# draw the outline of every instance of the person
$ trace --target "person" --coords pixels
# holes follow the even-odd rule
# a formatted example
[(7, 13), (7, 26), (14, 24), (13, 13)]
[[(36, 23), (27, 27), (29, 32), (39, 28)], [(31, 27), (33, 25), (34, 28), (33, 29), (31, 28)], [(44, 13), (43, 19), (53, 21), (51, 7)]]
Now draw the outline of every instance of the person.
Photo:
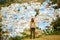
[(34, 40), (35, 38), (35, 23), (34, 18), (31, 18), (30, 25), (30, 39), (32, 39), (32, 36)]

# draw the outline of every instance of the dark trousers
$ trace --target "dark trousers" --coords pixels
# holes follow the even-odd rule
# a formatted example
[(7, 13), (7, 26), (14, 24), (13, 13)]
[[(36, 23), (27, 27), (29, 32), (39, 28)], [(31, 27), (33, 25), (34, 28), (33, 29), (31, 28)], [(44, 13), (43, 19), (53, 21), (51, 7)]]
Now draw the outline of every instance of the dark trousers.
[(30, 39), (34, 38), (35, 40), (35, 28), (31, 28), (30, 31)]

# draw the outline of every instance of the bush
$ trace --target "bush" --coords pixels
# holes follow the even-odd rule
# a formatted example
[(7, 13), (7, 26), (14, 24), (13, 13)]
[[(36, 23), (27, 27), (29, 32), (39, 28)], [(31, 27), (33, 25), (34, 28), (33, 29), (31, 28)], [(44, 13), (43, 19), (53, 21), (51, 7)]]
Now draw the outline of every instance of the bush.
[(57, 27), (60, 27), (60, 18), (59, 16), (56, 20), (52, 21), (51, 26), (53, 26), (55, 31), (57, 30)]
[(23, 38), (19, 36), (14, 36), (16, 37), (10, 37), (9, 40), (21, 40)]
[(46, 29), (44, 31), (45, 36), (46, 35), (51, 35), (49, 34), (53, 33), (54, 29), (53, 26), (52, 28)]

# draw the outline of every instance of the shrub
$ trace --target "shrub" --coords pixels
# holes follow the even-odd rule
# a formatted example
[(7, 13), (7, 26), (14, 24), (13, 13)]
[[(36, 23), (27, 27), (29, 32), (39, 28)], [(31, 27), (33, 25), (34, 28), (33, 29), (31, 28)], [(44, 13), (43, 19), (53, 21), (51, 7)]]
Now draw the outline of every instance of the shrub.
[(9, 40), (21, 40), (23, 38), (19, 36), (14, 36), (16, 37), (10, 37)]

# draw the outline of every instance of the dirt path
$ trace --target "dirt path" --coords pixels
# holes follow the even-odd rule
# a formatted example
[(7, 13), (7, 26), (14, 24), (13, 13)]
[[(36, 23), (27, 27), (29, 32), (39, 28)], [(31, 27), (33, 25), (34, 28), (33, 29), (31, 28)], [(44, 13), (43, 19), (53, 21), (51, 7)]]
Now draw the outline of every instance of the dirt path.
[(39, 38), (33, 39), (25, 38), (27, 39), (21, 39), (24, 40), (60, 40), (60, 35), (50, 35), (46, 36), (43, 36)]

